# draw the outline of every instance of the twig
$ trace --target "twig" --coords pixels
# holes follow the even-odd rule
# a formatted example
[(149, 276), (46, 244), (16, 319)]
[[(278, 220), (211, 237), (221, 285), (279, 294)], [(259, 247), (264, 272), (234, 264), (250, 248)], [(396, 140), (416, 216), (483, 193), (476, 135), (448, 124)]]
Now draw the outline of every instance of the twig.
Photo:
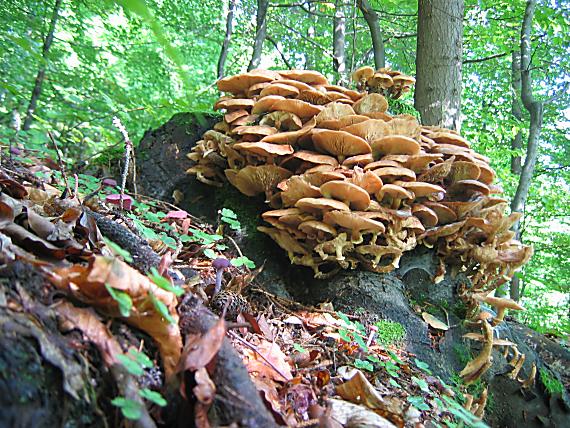
[(53, 136), (50, 131), (47, 131), (48, 136), (54, 146), (58, 161), (58, 164), (61, 170), (62, 176), (64, 180), (65, 185), (67, 194), (71, 193), (68, 182), (64, 164), (62, 158), (61, 158), (59, 149), (57, 144)]
[(133, 153), (133, 144), (129, 137), (127, 130), (121, 122), (119, 118), (115, 116), (113, 119), (113, 123), (118, 129), (123, 136), (125, 143), (125, 147), (123, 159), (124, 164), (123, 169), (121, 175), (120, 196), (120, 209), (123, 210), (123, 203), (126, 180), (127, 179), (130, 162), (131, 157)]
[(269, 366), (285, 380), (288, 380), (288, 377), (283, 374), (274, 364), (259, 351), (256, 347), (240, 337), (235, 333), (236, 332), (231, 331), (226, 332), (233, 338), (237, 340), (241, 343), (249, 348), (258, 354)]

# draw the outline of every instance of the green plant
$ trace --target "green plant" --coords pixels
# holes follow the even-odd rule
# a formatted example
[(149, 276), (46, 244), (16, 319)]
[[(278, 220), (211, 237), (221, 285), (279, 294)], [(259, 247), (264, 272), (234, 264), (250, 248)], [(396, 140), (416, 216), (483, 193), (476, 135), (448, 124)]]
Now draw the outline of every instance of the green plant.
[(539, 371), (541, 381), (546, 389), (551, 395), (558, 394), (562, 394), (564, 391), (564, 387), (562, 383), (555, 376), (551, 371), (546, 368), (540, 368)]
[(374, 324), (378, 327), (378, 331), (376, 337), (376, 341), (382, 345), (387, 346), (397, 344), (401, 342), (406, 336), (406, 332), (403, 326), (399, 323), (393, 321), (385, 320), (381, 320)]

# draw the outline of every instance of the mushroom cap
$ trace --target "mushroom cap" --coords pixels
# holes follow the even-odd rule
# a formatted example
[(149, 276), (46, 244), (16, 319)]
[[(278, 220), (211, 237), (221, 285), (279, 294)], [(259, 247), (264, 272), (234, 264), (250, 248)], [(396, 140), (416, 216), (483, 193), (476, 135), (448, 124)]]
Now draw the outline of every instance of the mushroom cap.
[(353, 168), (356, 166), (364, 166), (372, 162), (373, 162), (373, 158), (371, 154), (367, 153), (365, 154), (352, 156), (345, 159), (342, 163), (343, 166), (347, 168)]
[(269, 135), (273, 135), (273, 134), (277, 133), (277, 129), (273, 127), (268, 126), (254, 125), (253, 126), (243, 125), (244, 126), (239, 126), (233, 129), (232, 133), (242, 136), (247, 135), (252, 135), (262, 137)]
[(294, 149), (289, 145), (275, 144), (259, 142), (246, 142), (242, 143), (236, 143), (231, 147), (241, 152), (245, 152), (257, 155), (257, 156), (266, 157), (270, 158), (276, 156), (282, 156), (290, 154), (294, 152)]
[(300, 150), (293, 153), (292, 157), (308, 162), (315, 164), (323, 164), (330, 165), (334, 167), (338, 167), (338, 162), (336, 158), (332, 156), (322, 154), (306, 150)]
[(410, 200), (414, 199), (414, 195), (409, 191), (405, 189), (400, 186), (392, 184), (384, 184), (381, 189), (377, 192), (376, 197), (377, 201), (382, 201), (385, 196), (389, 196), (395, 199), (410, 199)]
[(435, 227), (438, 222), (438, 217), (436, 213), (431, 209), (424, 205), (420, 204), (413, 204), (412, 207), (412, 212), (414, 216), (418, 218), (425, 227)]
[(330, 211), (324, 214), (323, 219), (324, 222), (331, 225), (337, 225), (358, 233), (363, 231), (384, 233), (385, 227), (383, 223), (365, 217), (358, 212), (344, 211), (334, 211)]
[(372, 170), (372, 172), (381, 178), (383, 182), (387, 182), (389, 183), (397, 180), (404, 181), (415, 181), (416, 177), (415, 173), (411, 170), (401, 167), (384, 167)]
[(375, 93), (371, 93), (363, 97), (353, 105), (354, 111), (359, 114), (371, 113), (378, 112), (384, 112), (388, 109), (388, 104), (386, 100), (382, 95)]
[(244, 194), (248, 196), (254, 196), (274, 189), (277, 184), (284, 179), (289, 178), (292, 174), (289, 170), (273, 165), (268, 165), (254, 166), (248, 165), (235, 174), (235, 170), (225, 170), (228, 181)]
[(230, 266), (231, 264), (229, 260), (228, 259), (219, 257), (220, 258), (216, 258), (212, 263), (212, 267), (213, 267), (217, 270), (226, 268)]
[(294, 86), (281, 83), (272, 83), (262, 89), (259, 95), (260, 98), (270, 95), (277, 95), (285, 97), (291, 96), (295, 96), (299, 95), (299, 90)]
[(263, 90), (263, 89), (271, 84), (271, 82), (263, 82), (252, 85), (247, 91), (247, 95), (249, 98), (253, 98), (258, 95), (260, 94), (261, 90)]
[(340, 130), (348, 126), (370, 120), (367, 116), (361, 115), (351, 114), (337, 119), (332, 119), (322, 120), (319, 124), (320, 128), (336, 130)]
[(240, 117), (246, 116), (250, 114), (249, 113), (248, 111), (244, 109), (239, 109), (241, 110), (236, 110), (225, 114), (224, 117), (225, 122), (229, 124)]
[(316, 198), (322, 196), (322, 194), (319, 188), (313, 185), (302, 176), (295, 175), (286, 181), (285, 189), (281, 193), (281, 199), (284, 206), (294, 206), (298, 200), (305, 198)]
[(295, 131), (281, 132), (277, 133), (273, 135), (264, 137), (261, 141), (263, 142), (279, 144), (289, 144), (293, 145), (297, 143), (299, 139), (300, 139), (306, 135), (314, 128), (315, 124), (314, 118), (305, 123), (301, 129)]
[(448, 207), (440, 203), (428, 201), (422, 203), (427, 207), (433, 210), (436, 214), (438, 218), (438, 224), (443, 225), (451, 223), (456, 221), (458, 217), (454, 211)]
[[(286, 99), (282, 96), (278, 95), (269, 95), (264, 97), (257, 100), (253, 106), (252, 111), (253, 114), (259, 114), (270, 111), (271, 108), (276, 102), (281, 101)], [(277, 108), (272, 110), (278, 110)]]
[(370, 203), (370, 198), (368, 192), (360, 187), (352, 183), (347, 181), (334, 180), (324, 183), (320, 188), (321, 192), (325, 197), (339, 200), (344, 202), (356, 210), (363, 211), (367, 209)]
[(253, 124), (258, 119), (258, 115), (254, 114), (251, 114), (246, 116), (242, 116), (232, 121), (231, 125), (234, 126), (240, 126)]
[(316, 149), (320, 151), (344, 158), (344, 157), (370, 153), (371, 149), (368, 143), (363, 139), (344, 131), (325, 130), (319, 129), (318, 130), (314, 129), (311, 134)]
[(375, 158), (391, 154), (416, 155), (420, 153), (421, 148), (419, 143), (411, 138), (400, 135), (388, 135), (375, 140), (371, 143), (372, 153)]
[(448, 132), (438, 132), (428, 133), (429, 138), (439, 144), (448, 144), (466, 148), (470, 148), (470, 144), (466, 139), (459, 135), (454, 133)]
[(452, 197), (468, 198), (474, 194), (479, 193), (488, 196), (490, 193), (490, 188), (486, 185), (476, 180), (461, 180), (454, 183), (446, 189), (451, 198)]
[(287, 79), (281, 79), (273, 82), (271, 83), (276, 83), (283, 84), (297, 88), (299, 91), (299, 93), (304, 90), (309, 90), (313, 87), (306, 83), (297, 80)]
[(391, 160), (382, 159), (382, 160), (375, 161), (368, 164), (364, 166), (364, 170), (367, 171), (385, 167), (392, 167), (399, 168), (403, 166), (399, 163), (399, 162)]
[(445, 189), (440, 186), (429, 183), (421, 182), (409, 182), (399, 181), (394, 183), (414, 193), (416, 198), (425, 197), (436, 194), (440, 194), (439, 199), (442, 199), (446, 192)]
[(281, 99), (270, 105), (269, 110), (272, 111), (278, 110), (290, 112), (295, 114), (302, 119), (310, 118), (318, 114), (324, 107), (313, 105), (304, 101), (293, 99)]
[(317, 126), (318, 124), (320, 126), (321, 122), (330, 120), (334, 120), (342, 118), (342, 117), (355, 115), (353, 108), (349, 105), (336, 102), (331, 102), (324, 107), (318, 114), (316, 117)]
[(297, 98), (300, 100), (307, 102), (314, 105), (318, 105), (322, 106), (334, 100), (325, 93), (315, 89), (311, 88), (310, 90), (305, 90), (301, 92)]
[(356, 82), (366, 81), (366, 80), (374, 75), (375, 71), (372, 67), (368, 66), (363, 66), (354, 71), (351, 76), (353, 81)]
[(348, 89), (342, 86), (334, 85), (323, 85), (323, 88), (328, 91), (332, 91), (339, 92), (347, 96), (353, 100), (356, 101), (362, 97), (362, 94), (354, 90)]
[(217, 109), (225, 109), (229, 111), (236, 110), (244, 109), (248, 109), (252, 108), (256, 101), (249, 99), (227, 99), (216, 103)]
[(278, 73), (282, 76), (287, 79), (295, 80), (306, 83), (310, 85), (326, 85), (329, 83), (325, 76), (320, 73), (316, 71), (310, 70), (279, 70)]
[(485, 184), (489, 185), (493, 182), (495, 177), (495, 173), (493, 169), (487, 164), (481, 161), (476, 160), (476, 164), (480, 169), (480, 174), (478, 178), (478, 182), (479, 180)]
[(393, 76), (392, 79), (395, 87), (396, 86), (408, 86), (412, 85), (417, 81), (414, 77), (402, 74), (398, 74), (400, 75)]
[(336, 229), (333, 227), (323, 222), (316, 220), (309, 220), (299, 224), (298, 229), (307, 234), (308, 237), (315, 236), (321, 233), (327, 234), (333, 236), (337, 235)]
[(515, 301), (508, 298), (503, 298), (481, 294), (473, 294), (473, 297), (477, 300), (488, 304), (498, 309), (503, 308), (514, 310), (525, 310), (525, 308), (520, 305)]
[(217, 82), (218, 89), (222, 92), (227, 92), (235, 94), (244, 93), (246, 92), (248, 88), (255, 84), (265, 82), (269, 82), (280, 78), (279, 74), (275, 72), (267, 70), (253, 70), (247, 73), (226, 77)]
[(350, 211), (350, 208), (344, 203), (333, 199), (325, 198), (302, 198), (296, 202), (295, 206), (303, 211), (311, 213), (320, 214), (327, 211), (334, 210), (346, 211)]
[(345, 176), (341, 173), (336, 171), (312, 171), (308, 170), (310, 171), (305, 172), (303, 176), (309, 182), (313, 185), (319, 187), (323, 184), (329, 181), (338, 180), (344, 180)]
[[(425, 169), (431, 162), (439, 160), (443, 158), (442, 154), (435, 154), (421, 153), (417, 155), (410, 155), (406, 156), (406, 159), (402, 162), (402, 166), (412, 170), (417, 173), (424, 171)], [(385, 157), (388, 159), (390, 157)]]
[(378, 87), (387, 88), (392, 87), (394, 83), (392, 77), (386, 73), (380, 72), (376, 72), (374, 75), (368, 78), (367, 81), (368, 86), (373, 87)]
[(361, 168), (355, 167), (352, 179), (350, 177), (350, 182), (362, 188), (370, 194), (374, 194), (379, 191), (383, 184), (382, 180), (375, 174), (371, 171), (364, 172)]
[(303, 124), (300, 118), (296, 115), (290, 112), (279, 111), (275, 111), (265, 115), (260, 121), (260, 125), (272, 126), (280, 130), (295, 131), (302, 128)]
[(449, 182), (452, 183), (463, 180), (477, 180), (480, 174), (481, 169), (475, 163), (466, 161), (456, 161), (452, 163), (449, 175), (446, 177)]
[(345, 127), (340, 130), (347, 132), (360, 137), (364, 139), (369, 143), (382, 137), (392, 134), (392, 130), (388, 122), (382, 120), (374, 119), (368, 119), (368, 120), (359, 122)]

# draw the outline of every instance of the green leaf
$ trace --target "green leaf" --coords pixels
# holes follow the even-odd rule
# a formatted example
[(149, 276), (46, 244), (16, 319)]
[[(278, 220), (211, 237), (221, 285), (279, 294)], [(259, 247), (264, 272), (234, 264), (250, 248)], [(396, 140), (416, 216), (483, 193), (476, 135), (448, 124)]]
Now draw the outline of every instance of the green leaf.
[(221, 213), (222, 216), (227, 218), (237, 220), (237, 214), (233, 211), (230, 209), (226, 208), (222, 208)]
[(400, 384), (397, 383), (394, 379), (390, 378), (389, 381), (390, 384), (395, 387), (399, 389), (401, 389), (402, 388)]
[(426, 381), (422, 379), (420, 379), (414, 376), (412, 376), (412, 381), (419, 386), (422, 391), (428, 393), (430, 393), (431, 392), (428, 385)]
[(166, 305), (161, 301), (157, 299), (155, 295), (151, 292), (149, 292), (153, 305), (159, 314), (164, 318), (171, 324), (175, 324), (176, 322), (170, 313)]
[(132, 263), (133, 259), (130, 253), (126, 250), (125, 250), (117, 244), (109, 239), (103, 237), (103, 239), (106, 245), (111, 248), (112, 252), (120, 256), (128, 263)]
[(415, 407), (420, 410), (429, 410), (430, 408), (425, 402), (422, 396), (411, 396), (407, 398), (408, 403), (409, 402)]
[(139, 390), (139, 395), (144, 398), (158, 405), (159, 406), (164, 407), (167, 405), (167, 401), (164, 398), (159, 392), (153, 391), (147, 388), (142, 388), (144, 389)]
[(374, 371), (374, 367), (373, 364), (368, 361), (359, 359), (357, 359), (354, 361), (354, 365), (356, 368), (363, 369), (369, 371)]
[(432, 373), (433, 372), (429, 369), (429, 365), (426, 363), (420, 360), (416, 359), (414, 359), (414, 361), (417, 367), (421, 370), (431, 375)]
[(116, 356), (119, 361), (126, 369), (129, 373), (135, 376), (141, 376), (144, 374), (144, 370), (138, 362), (126, 355), (121, 354)]
[(214, 259), (215, 259), (218, 257), (216, 253), (211, 249), (209, 248), (205, 248), (203, 252), (205, 256), (213, 260)]
[(293, 346), (295, 350), (301, 353), (307, 353), (308, 351), (300, 345), (296, 343), (294, 343)]
[(238, 267), (245, 265), (247, 267), (251, 269), (255, 269), (255, 263), (251, 260), (245, 256), (240, 256), (240, 257), (230, 260), (230, 262), (233, 266)]
[(154, 367), (154, 363), (153, 362), (147, 355), (140, 351), (131, 348), (129, 351), (129, 355), (133, 356), (135, 358), (136, 362), (140, 364), (141, 366), (146, 368), (150, 368)]
[(133, 306), (131, 297), (125, 292), (113, 288), (107, 284), (105, 284), (106, 289), (114, 300), (118, 303), (120, 312), (123, 317), (130, 317), (130, 312)]
[(119, 408), (120, 408), (121, 412), (126, 419), (133, 420), (138, 420), (142, 416), (142, 412), (141, 405), (135, 401), (128, 399), (124, 397), (117, 397), (111, 401), (111, 404)]
[(151, 267), (151, 272), (148, 276), (153, 282), (157, 286), (165, 290), (173, 293), (177, 296), (180, 296), (184, 294), (184, 290), (181, 287), (173, 286), (169, 280), (160, 275), (155, 267)]

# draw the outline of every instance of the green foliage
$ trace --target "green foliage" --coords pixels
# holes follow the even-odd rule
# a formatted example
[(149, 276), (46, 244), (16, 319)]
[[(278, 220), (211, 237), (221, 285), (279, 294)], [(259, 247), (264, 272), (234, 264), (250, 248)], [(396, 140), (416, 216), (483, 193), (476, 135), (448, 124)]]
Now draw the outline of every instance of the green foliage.
[(129, 317), (133, 304), (130, 296), (125, 292), (116, 289), (105, 283), (105, 286), (111, 297), (118, 303), (120, 312), (123, 317)]
[(399, 323), (391, 321), (386, 320), (382, 320), (375, 323), (378, 328), (376, 339), (377, 342), (385, 346), (397, 344), (403, 341), (406, 335), (406, 332), (403, 326)]
[(178, 297), (184, 294), (184, 290), (181, 287), (173, 286), (169, 280), (160, 275), (155, 267), (151, 267), (151, 272), (148, 276), (157, 286), (167, 291), (174, 293)]
[(111, 401), (111, 404), (119, 408), (121, 412), (126, 419), (133, 420), (138, 420), (142, 415), (141, 405), (137, 402), (133, 400), (122, 397), (117, 397)]
[(220, 213), (221, 213), (221, 221), (227, 223), (230, 227), (231, 229), (235, 230), (239, 230), (241, 229), (241, 225), (237, 218), (237, 214), (233, 211), (232, 210), (227, 208), (223, 208)]
[(539, 371), (541, 381), (546, 389), (551, 395), (558, 394), (562, 394), (564, 391), (564, 387), (560, 380), (556, 378), (552, 372), (546, 368), (540, 368)]

